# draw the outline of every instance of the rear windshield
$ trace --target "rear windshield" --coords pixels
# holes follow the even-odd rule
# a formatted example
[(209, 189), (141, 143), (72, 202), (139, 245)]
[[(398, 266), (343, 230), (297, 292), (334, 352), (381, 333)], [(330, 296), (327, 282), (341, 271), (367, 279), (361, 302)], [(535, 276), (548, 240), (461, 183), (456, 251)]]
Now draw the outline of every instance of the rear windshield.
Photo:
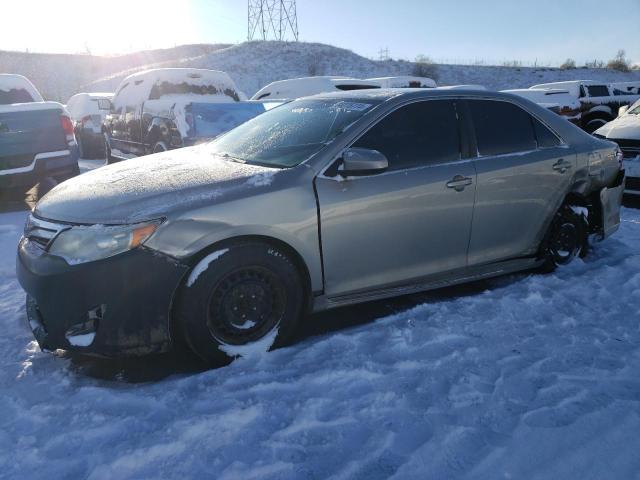
[(30, 94), (24, 89), (12, 89), (8, 91), (2, 90), (0, 88), (0, 104), (4, 105), (16, 103), (27, 103), (34, 102), (34, 100)]
[(210, 144), (213, 153), (241, 162), (283, 168), (296, 166), (321, 150), (351, 125), (381, 102), (381, 100), (350, 101), (334, 99), (320, 99), (316, 100), (298, 100), (275, 108), (247, 122), (224, 135)]
[(229, 88), (221, 89), (213, 85), (195, 85), (187, 82), (175, 83), (166, 81), (162, 81), (153, 85), (149, 96), (149, 100), (156, 100), (166, 95), (183, 94), (210, 95), (225, 95), (232, 98), (236, 101), (240, 100), (238, 93), (234, 90)]

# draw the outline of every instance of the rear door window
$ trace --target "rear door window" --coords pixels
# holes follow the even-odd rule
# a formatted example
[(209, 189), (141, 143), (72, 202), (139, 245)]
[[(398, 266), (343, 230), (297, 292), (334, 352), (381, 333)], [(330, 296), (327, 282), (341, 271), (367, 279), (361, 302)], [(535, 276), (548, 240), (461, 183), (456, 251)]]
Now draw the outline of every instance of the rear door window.
[(389, 170), (399, 170), (431, 164), (436, 164), (460, 160), (460, 138), (458, 121), (454, 101), (448, 100), (433, 100), (414, 103), (403, 107), (393, 112), (381, 120), (362, 136), (353, 146), (363, 148), (378, 150), (387, 157), (389, 164)]
[(481, 156), (491, 156), (529, 151), (538, 148), (530, 114), (514, 104), (503, 101), (481, 100), (469, 100), (468, 102), (475, 128), (478, 151)]
[(536, 136), (537, 142), (539, 148), (549, 148), (561, 145), (560, 139), (547, 127), (534, 117), (530, 117), (533, 123)]

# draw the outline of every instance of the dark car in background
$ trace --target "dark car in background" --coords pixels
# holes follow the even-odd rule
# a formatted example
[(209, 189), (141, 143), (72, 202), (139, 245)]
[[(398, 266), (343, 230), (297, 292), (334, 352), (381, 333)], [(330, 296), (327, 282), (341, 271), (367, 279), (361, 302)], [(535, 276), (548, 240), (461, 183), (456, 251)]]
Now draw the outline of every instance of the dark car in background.
[(0, 190), (5, 191), (11, 189), (27, 189), (37, 184), (51, 186), (79, 174), (77, 143), (75, 139), (73, 125), (68, 113), (60, 103), (44, 101), (42, 96), (28, 79), (20, 75), (0, 74)]
[(225, 132), (265, 111), (264, 104), (257, 102), (247, 102), (245, 96), (226, 73), (203, 69), (168, 68), (143, 71), (125, 78), (118, 87), (112, 101), (112, 107), (103, 124), (109, 162), (193, 145), (213, 138)]

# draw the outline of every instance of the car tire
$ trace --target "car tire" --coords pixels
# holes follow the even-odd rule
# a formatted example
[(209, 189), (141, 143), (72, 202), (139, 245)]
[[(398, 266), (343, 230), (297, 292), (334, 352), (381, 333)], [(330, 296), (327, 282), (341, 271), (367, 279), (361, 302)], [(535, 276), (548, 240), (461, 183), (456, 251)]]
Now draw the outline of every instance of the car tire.
[(601, 118), (595, 118), (588, 121), (587, 122), (584, 128), (586, 132), (591, 133), (595, 132), (597, 130), (609, 122), (605, 119)]
[(542, 267), (543, 272), (553, 272), (557, 267), (569, 264), (578, 256), (584, 257), (588, 250), (588, 237), (589, 227), (585, 216), (576, 212), (570, 205), (563, 205), (555, 215), (544, 241), (543, 252), (543, 257), (545, 261)]
[(154, 144), (153, 148), (151, 153), (155, 154), (156, 153), (160, 153), (164, 152), (168, 150), (167, 146), (165, 142), (159, 141)]
[(76, 134), (76, 139), (78, 147), (79, 155), (80, 159), (86, 159), (87, 157), (85, 156), (86, 154), (84, 143), (82, 136), (83, 135), (78, 134)]
[(286, 345), (294, 333), (303, 312), (304, 293), (299, 272), (295, 264), (282, 252), (273, 246), (258, 242), (244, 242), (220, 248), (207, 254), (194, 266), (178, 296), (175, 312), (176, 325), (190, 349), (206, 362), (213, 363), (225, 362), (237, 357), (250, 355), (254, 350), (263, 351)]
[(109, 139), (107, 134), (105, 132), (104, 137), (104, 143), (105, 155), (106, 163), (107, 165), (115, 163), (119, 160), (114, 157), (113, 157)]

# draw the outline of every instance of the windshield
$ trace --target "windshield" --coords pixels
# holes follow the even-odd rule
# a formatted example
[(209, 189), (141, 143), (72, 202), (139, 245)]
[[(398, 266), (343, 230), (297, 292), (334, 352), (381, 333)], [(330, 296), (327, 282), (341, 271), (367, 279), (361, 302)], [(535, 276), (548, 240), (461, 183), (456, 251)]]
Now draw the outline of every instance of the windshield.
[(273, 109), (249, 121), (210, 143), (213, 153), (242, 162), (284, 168), (296, 166), (314, 155), (367, 112), (380, 103), (380, 100), (350, 101), (335, 99), (320, 99), (316, 100), (301, 100), (292, 102)]

